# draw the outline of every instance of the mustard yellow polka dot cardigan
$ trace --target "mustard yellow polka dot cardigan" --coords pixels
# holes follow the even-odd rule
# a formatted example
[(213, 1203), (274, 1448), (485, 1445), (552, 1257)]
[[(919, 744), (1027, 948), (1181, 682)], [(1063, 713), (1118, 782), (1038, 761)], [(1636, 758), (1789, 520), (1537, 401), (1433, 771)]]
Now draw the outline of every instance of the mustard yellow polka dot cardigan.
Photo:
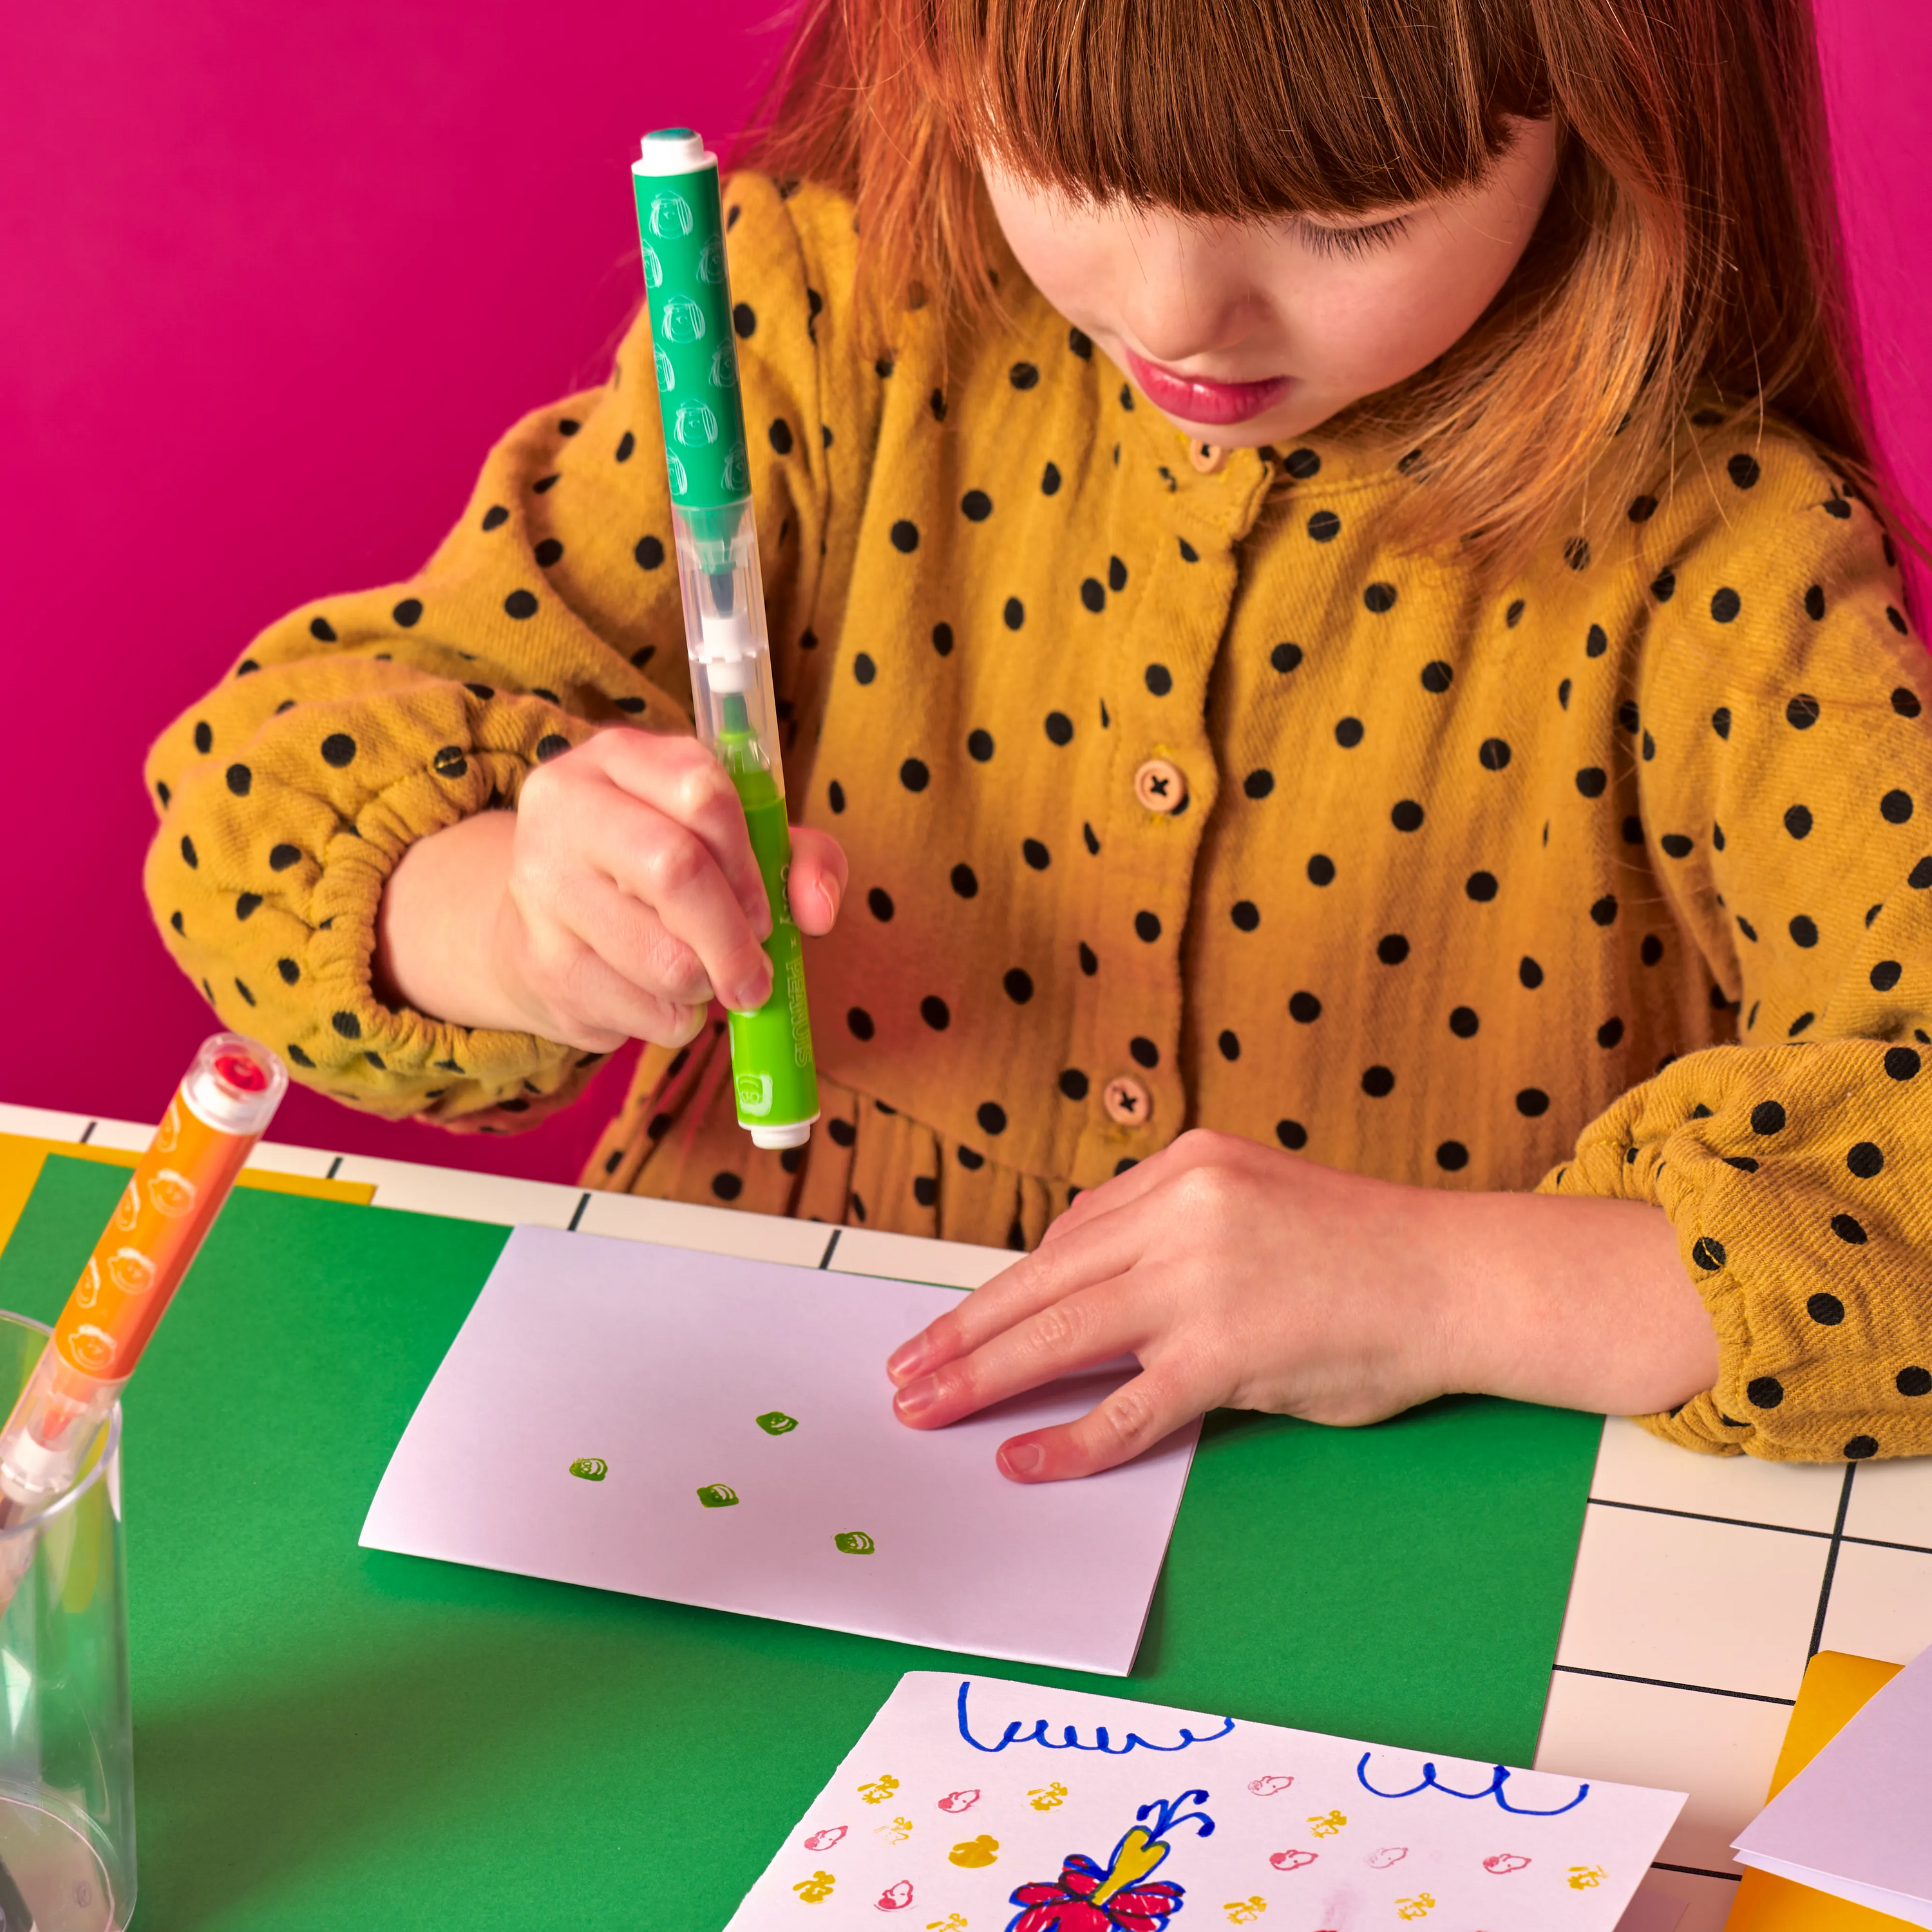
[[(1777, 424), (1687, 426), (1674, 470), (1594, 551), (1573, 538), (1509, 585), (1394, 551), (1383, 533), (1409, 478), (1384, 454), (1325, 436), (1198, 468), (1187, 444), (1007, 266), (1013, 328), (940, 348), (934, 310), (906, 313), (884, 358), (857, 340), (850, 208), (829, 194), (741, 177), (727, 191), (739, 338), (794, 815), (843, 842), (853, 884), (837, 933), (807, 952), (826, 1114), (808, 1150), (755, 1154), (734, 1123), (719, 1038), (646, 1060), (592, 1167), (594, 1184), (996, 1244), (1030, 1244), (1065, 1202), (1198, 1123), (1412, 1184), (1581, 1191), (1664, 1206), (1721, 1339), (1718, 1385), (1651, 1427), (1690, 1447), (1793, 1460), (1890, 1456), (1932, 1449), (1932, 767), (1927, 658), (1905, 620), (1889, 542), (1821, 455)], [(464, 1030), (373, 998), (371, 928), (386, 876), (410, 841), (516, 797), (533, 764), (609, 726), (688, 730), (688, 689), (649, 346), (634, 333), (604, 386), (523, 420), (492, 452), (459, 525), (411, 581), (314, 604), (276, 625), (154, 748), (148, 778), (162, 816), (146, 883), (166, 944), (227, 1022), (265, 1040), (322, 1090), (381, 1113), (507, 1127), (568, 1098), (594, 1058), (531, 1036)]]

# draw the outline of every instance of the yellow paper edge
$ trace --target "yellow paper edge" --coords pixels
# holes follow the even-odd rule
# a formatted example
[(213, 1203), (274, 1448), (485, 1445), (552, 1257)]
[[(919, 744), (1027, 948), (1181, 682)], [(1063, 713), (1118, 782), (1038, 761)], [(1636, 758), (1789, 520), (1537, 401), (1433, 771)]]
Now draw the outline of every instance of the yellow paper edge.
[[(1776, 1796), (1882, 1686), (1898, 1673), (1900, 1666), (1846, 1654), (1821, 1651), (1810, 1661), (1774, 1772), (1768, 1798)], [(1746, 1868), (1724, 1932), (1898, 1932), (1909, 1922), (1756, 1868)]]
[[(0, 1247), (10, 1238), (50, 1154), (128, 1168), (134, 1167), (140, 1156), (135, 1153), (0, 1132)], [(238, 1178), (238, 1185), (265, 1191), (367, 1204), (375, 1192), (373, 1184), (336, 1180), (246, 1169)]]

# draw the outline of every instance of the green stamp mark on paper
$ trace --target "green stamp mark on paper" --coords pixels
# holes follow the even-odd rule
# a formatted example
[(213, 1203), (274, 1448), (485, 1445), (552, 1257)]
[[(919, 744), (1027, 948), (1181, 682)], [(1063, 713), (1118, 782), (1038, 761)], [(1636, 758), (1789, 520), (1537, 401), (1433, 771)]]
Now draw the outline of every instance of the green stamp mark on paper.
[(572, 1461), (568, 1466), (568, 1474), (586, 1481), (600, 1482), (605, 1479), (609, 1466), (602, 1457), (584, 1457)]
[(794, 1430), (798, 1425), (796, 1419), (778, 1409), (760, 1414), (755, 1418), (757, 1426), (770, 1435), (779, 1436)]
[(845, 1554), (870, 1554), (874, 1552), (875, 1546), (873, 1538), (867, 1533), (858, 1531), (836, 1533), (832, 1539), (836, 1548)]
[(740, 1501), (737, 1493), (730, 1486), (722, 1484), (712, 1484), (699, 1487), (696, 1492), (700, 1504), (706, 1508), (716, 1508), (735, 1505)]

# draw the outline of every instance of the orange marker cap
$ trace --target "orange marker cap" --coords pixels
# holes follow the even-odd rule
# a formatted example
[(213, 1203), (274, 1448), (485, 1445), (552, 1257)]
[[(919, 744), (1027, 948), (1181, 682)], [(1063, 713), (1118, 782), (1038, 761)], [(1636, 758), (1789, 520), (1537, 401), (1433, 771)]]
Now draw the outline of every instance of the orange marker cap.
[(268, 1126), (288, 1084), (286, 1071), (273, 1053), (241, 1036), (224, 1033), (206, 1040), (171, 1102), (56, 1325), (53, 1346), (69, 1366), (97, 1381), (120, 1382), (130, 1375), (226, 1198), (242, 1165)]

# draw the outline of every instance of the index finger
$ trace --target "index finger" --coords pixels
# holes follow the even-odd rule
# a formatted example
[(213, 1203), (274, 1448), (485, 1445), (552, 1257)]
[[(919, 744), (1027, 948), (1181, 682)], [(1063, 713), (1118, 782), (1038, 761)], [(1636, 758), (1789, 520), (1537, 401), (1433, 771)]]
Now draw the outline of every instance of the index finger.
[(762, 939), (771, 932), (771, 915), (764, 885), (752, 848), (742, 806), (730, 777), (715, 757), (699, 741), (628, 730), (607, 731), (591, 742), (598, 747), (605, 775), (620, 789), (691, 832), (703, 844), (741, 908), (755, 935)]
[(1108, 1215), (1058, 1243), (1024, 1257), (961, 1300), (896, 1350), (886, 1364), (889, 1377), (898, 1388), (962, 1358), (1050, 1306), (1098, 1282), (1126, 1272), (1139, 1256), (1142, 1244), (1130, 1216)]

